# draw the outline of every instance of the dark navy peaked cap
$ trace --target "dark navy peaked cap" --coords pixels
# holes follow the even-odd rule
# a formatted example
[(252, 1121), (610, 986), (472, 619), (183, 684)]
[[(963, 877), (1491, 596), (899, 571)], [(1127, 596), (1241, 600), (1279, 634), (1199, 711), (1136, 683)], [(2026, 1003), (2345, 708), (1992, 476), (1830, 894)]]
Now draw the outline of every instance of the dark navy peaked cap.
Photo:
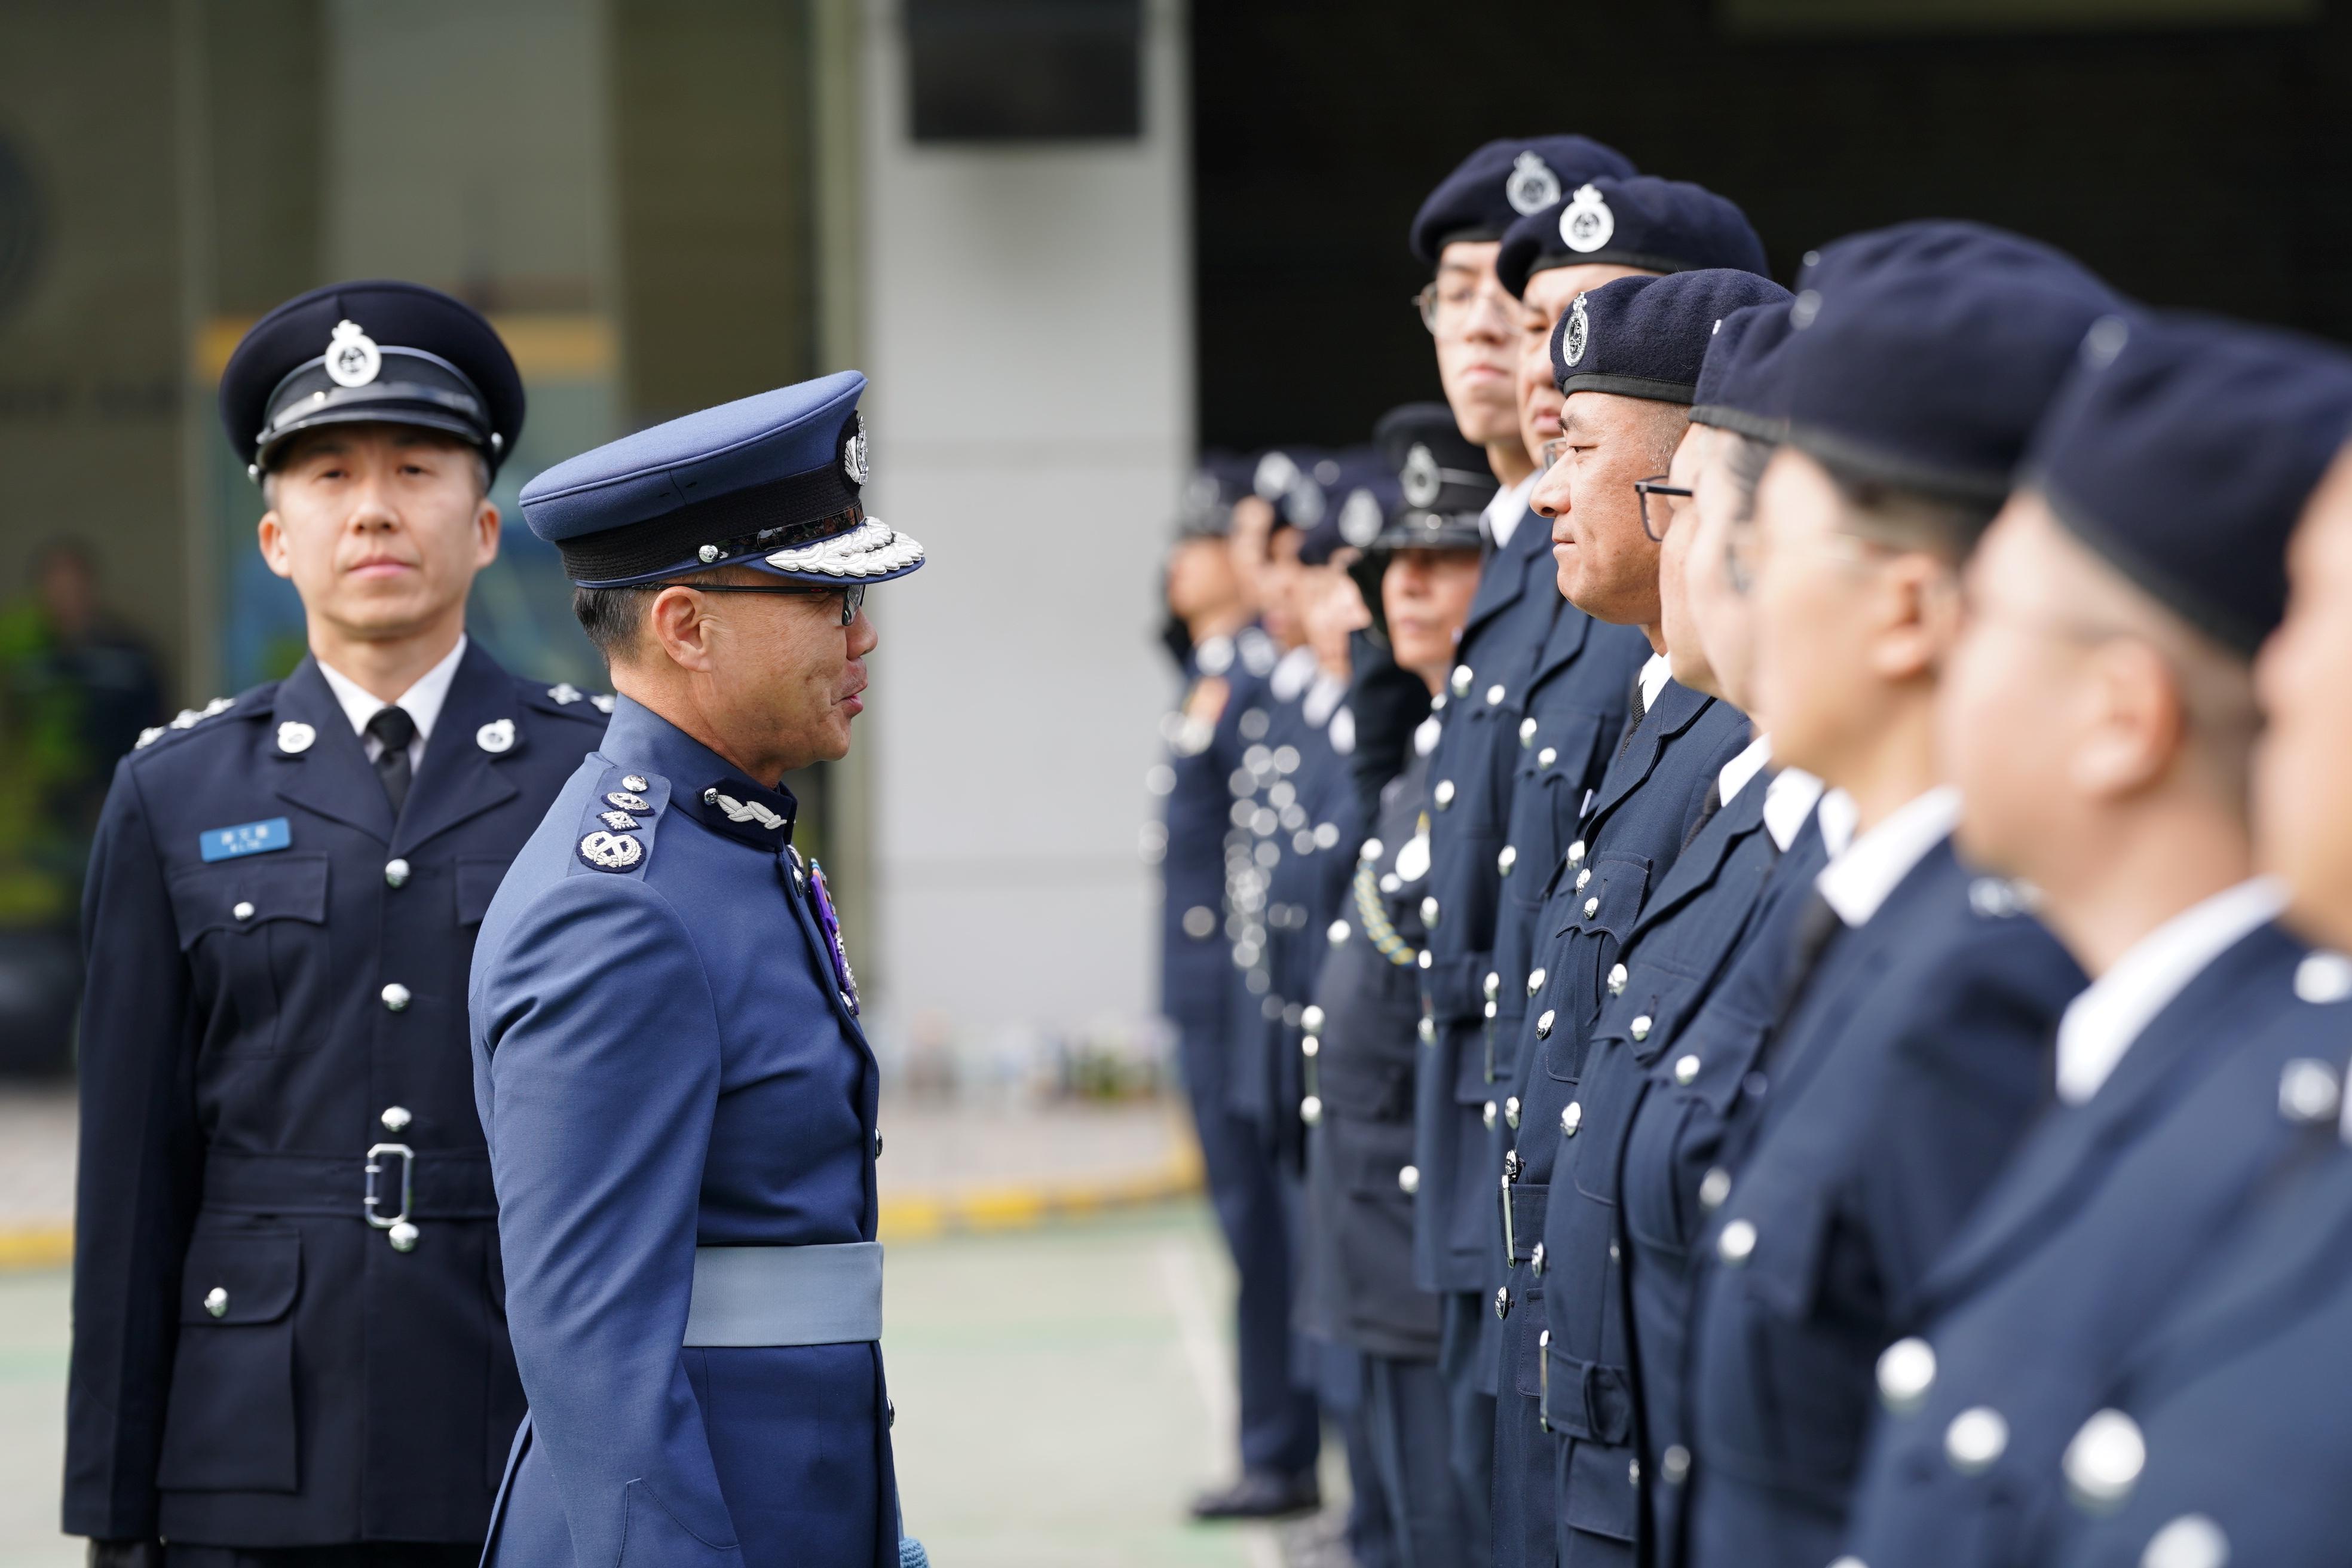
[(1402, 502), (1396, 478), (1370, 447), (1356, 447), (1332, 454), (1338, 474), (1324, 489), (1326, 504), (1323, 519), (1306, 531), (1298, 551), (1301, 562), (1309, 565), (1326, 565), (1342, 547), (1367, 548), (1384, 529), (1390, 513)]
[(1777, 370), (1790, 444), (1853, 475), (1945, 499), (1996, 503), (2006, 494), (2029, 439), (2075, 361), (2077, 349), (2094, 322), (2124, 308), (2115, 298), (2046, 263), (2047, 281), (2033, 266), (1989, 268), (1897, 260), (1798, 296)]
[(1423, 203), (1412, 223), (1409, 243), (1416, 258), (1433, 268), (1445, 245), (1455, 242), (1500, 240), (1516, 220), (1557, 203), (1582, 184), (1600, 176), (1628, 176), (1635, 172), (1632, 163), (1612, 148), (1577, 134), (1493, 141), (1476, 150), (1443, 181)]
[(2287, 543), (2318, 481), (2352, 436), (2352, 357), (2312, 340), (2200, 318), (2103, 319), (2085, 338), (2073, 373), (2032, 442), (2021, 481), (2042, 493), (2065, 527), (2156, 600), (2236, 652), (2250, 658), (2285, 616)]
[(1176, 528), (1178, 539), (1221, 538), (1230, 535), (1234, 503), (1250, 492), (1253, 465), (1248, 459), (1223, 453), (1204, 454), (1198, 470), (1187, 483), (1180, 501)]
[(1786, 431), (1786, 408), (1776, 373), (1780, 353), (1791, 333), (1788, 303), (1777, 300), (1738, 309), (1722, 319), (1711, 335), (1694, 395), (1692, 422), (1729, 429), (1761, 439), (1778, 442)]
[(1633, 277), (1617, 279), (1579, 296), (1552, 331), (1551, 356), (1554, 375), (1560, 393), (1597, 392), (1690, 405), (1717, 323), (1741, 308), (1789, 300), (1788, 292), (1769, 279), (1748, 271), (1712, 268), (1662, 277)]
[(1515, 296), (1523, 296), (1530, 276), (1547, 268), (1587, 265), (1618, 265), (1664, 274), (1706, 268), (1732, 268), (1769, 276), (1769, 264), (1762, 243), (1738, 205), (1697, 184), (1639, 175), (1622, 178), (1601, 176), (1577, 186), (1565, 199), (1514, 224), (1506, 235), (1496, 263), (1499, 280)]
[(288, 439), (306, 430), (336, 424), (389, 423), (436, 430), (477, 447), (495, 473), (523, 428), (526, 403), (522, 380), (505, 344), (487, 320), (459, 300), (427, 287), (396, 280), (354, 280), (310, 290), (271, 310), (245, 334), (224, 368), (218, 404), (230, 443), (256, 479), (271, 467)]
[(1415, 403), (1391, 409), (1375, 426), (1374, 443), (1396, 478), (1398, 504), (1387, 525), (1370, 547), (1382, 552), (1408, 549), (1479, 549), (1482, 545), (1481, 517), (1498, 488), (1486, 451), (1461, 436), (1451, 408), (1441, 403)]
[(790, 580), (833, 585), (890, 580), (919, 568), (923, 547), (864, 511), (859, 497), (867, 477), (866, 438), (857, 402), (866, 384), (862, 374), (847, 371), (731, 402), (656, 426), (571, 458), (534, 477), (520, 496), (525, 521), (537, 536), (556, 545), (573, 583), (591, 587), (635, 585), (708, 567), (743, 565)]

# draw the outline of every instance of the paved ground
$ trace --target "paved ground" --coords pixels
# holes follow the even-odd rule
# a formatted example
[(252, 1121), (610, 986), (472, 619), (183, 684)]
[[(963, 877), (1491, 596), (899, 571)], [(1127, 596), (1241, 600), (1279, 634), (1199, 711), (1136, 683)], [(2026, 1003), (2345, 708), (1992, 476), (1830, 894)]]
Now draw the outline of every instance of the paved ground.
[[(1230, 1277), (1214, 1230), (1196, 1204), (1172, 1204), (1045, 1228), (898, 1243), (890, 1250), (886, 1343), (898, 1416), (896, 1435), (907, 1521), (943, 1568), (1270, 1568), (1329, 1562), (1319, 1524), (1285, 1531), (1189, 1527), (1177, 1521), (1183, 1498), (1228, 1461), (1231, 1431)], [(55, 1269), (0, 1275), (0, 1568), (76, 1568), (80, 1550), (55, 1532), (66, 1344), (66, 1274)], [(1342, 1479), (1327, 1468), (1327, 1485), (1336, 1497)]]

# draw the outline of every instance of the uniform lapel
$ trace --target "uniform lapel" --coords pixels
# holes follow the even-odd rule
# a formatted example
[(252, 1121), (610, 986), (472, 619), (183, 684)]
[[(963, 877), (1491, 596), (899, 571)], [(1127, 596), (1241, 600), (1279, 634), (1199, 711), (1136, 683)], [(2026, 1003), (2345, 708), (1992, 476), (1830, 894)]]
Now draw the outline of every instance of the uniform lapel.
[(2048, 1116), (1925, 1284), (1925, 1300), (1944, 1303), (1970, 1289), (1980, 1276), (2029, 1247), (2028, 1232), (2053, 1229), (2064, 1212), (2088, 1199), (2098, 1184), (2095, 1169), (2206, 1077), (2246, 1034), (2246, 998), (2287, 994), (2284, 984), (2264, 986), (2259, 980), (2268, 970), (2289, 968), (2299, 949), (2275, 924), (2266, 923), (2219, 957), (2147, 1025), (2089, 1102)]
[(1666, 743), (1690, 726), (1715, 700), (1669, 679), (1658, 698), (1629, 736), (1622, 751), (1607, 770), (1592, 807), (1583, 837), (1589, 840), (1601, 819), (1649, 776)]
[[(278, 685), (273, 704), (278, 728), (264, 739), (265, 752), (276, 771), (275, 794), (310, 812), (352, 826), (388, 844), (394, 835), (394, 815), (382, 781), (369, 763), (362, 742), (311, 657), (306, 657), (292, 674)], [(289, 721), (309, 726), (313, 735), (307, 748), (289, 752), (277, 738)]]
[(1549, 556), (1549, 521), (1529, 511), (1523, 514), (1508, 542), (1495, 551), (1486, 561), (1461, 638), (1462, 648), (1469, 649), (1484, 626), (1522, 598), (1528, 589), (1534, 544), (1539, 538), (1543, 545), (1542, 555)]
[(1762, 801), (1769, 779), (1760, 771), (1727, 806), (1723, 807), (1675, 861), (1642, 913), (1627, 945), (1638, 940), (1641, 933), (1712, 887), (1737, 850), (1763, 827)]
[[(443, 832), (517, 795), (520, 789), (504, 776), (500, 764), (520, 753), (529, 741), (514, 682), (477, 641), (468, 643), (426, 747), (415, 780), (394, 837), (394, 847), (404, 855)], [(511, 742), (504, 752), (485, 751), (478, 736), (502, 720), (510, 727)]]

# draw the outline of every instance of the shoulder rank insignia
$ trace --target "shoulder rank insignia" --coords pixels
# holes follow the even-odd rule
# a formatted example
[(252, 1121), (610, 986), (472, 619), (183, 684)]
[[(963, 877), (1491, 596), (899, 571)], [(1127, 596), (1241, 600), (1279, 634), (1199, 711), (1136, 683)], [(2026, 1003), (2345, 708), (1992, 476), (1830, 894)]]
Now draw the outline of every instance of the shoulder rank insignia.
[(602, 789), (589, 799), (576, 850), (581, 864), (596, 870), (616, 874), (632, 872), (646, 863), (650, 847), (650, 836), (667, 797), (667, 782), (646, 774), (611, 770), (602, 782), (606, 787), (616, 784), (625, 787)]
[(644, 847), (641, 841), (624, 833), (599, 830), (585, 836), (579, 845), (580, 857), (587, 864), (602, 870), (625, 870), (634, 867), (643, 858)]

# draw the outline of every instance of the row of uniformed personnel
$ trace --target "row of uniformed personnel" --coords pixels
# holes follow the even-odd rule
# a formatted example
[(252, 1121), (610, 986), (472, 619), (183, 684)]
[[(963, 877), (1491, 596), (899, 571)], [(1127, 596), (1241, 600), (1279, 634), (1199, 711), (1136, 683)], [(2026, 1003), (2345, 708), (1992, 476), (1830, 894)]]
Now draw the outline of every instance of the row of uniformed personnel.
[(1168, 583), (1191, 652), (1166, 772), (1167, 997), (1241, 1286), (1242, 1479), (1202, 1512), (1268, 1516), (1311, 1506), (1318, 1404), (1347, 1434), (1360, 1563), (1780, 1568), (2336, 1563), (2351, 1521), (2341, 1334), (2352, 1321), (2352, 1169), (2342, 1088), (2351, 1032), (2352, 849), (2331, 785), (2351, 758), (2352, 357), (2311, 341), (2142, 307), (2050, 247), (1973, 223), (1919, 221), (1822, 244), (1784, 289), (1735, 205), (1565, 135), (1482, 146), (1429, 196), (1412, 228), (1446, 408), (1397, 411), (1379, 433), (1394, 481), (1379, 530), (1327, 527), (1345, 467), (1271, 453), (1251, 476), (1207, 475)]

